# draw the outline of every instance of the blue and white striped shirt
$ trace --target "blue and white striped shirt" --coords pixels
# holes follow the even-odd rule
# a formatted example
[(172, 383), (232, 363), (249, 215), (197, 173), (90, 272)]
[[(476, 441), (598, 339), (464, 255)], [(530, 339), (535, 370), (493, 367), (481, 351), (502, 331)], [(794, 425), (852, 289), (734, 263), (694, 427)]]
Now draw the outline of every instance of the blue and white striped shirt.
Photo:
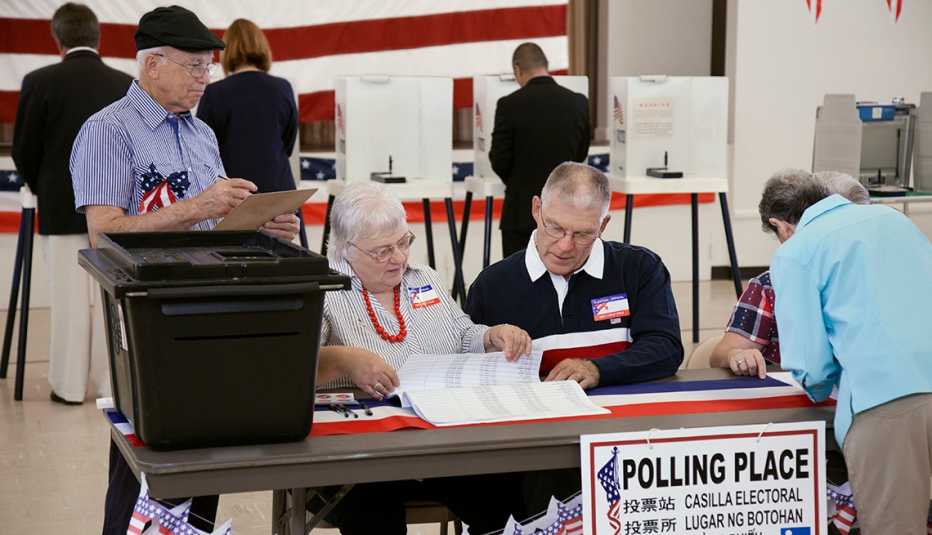
[[(73, 146), (70, 161), (77, 210), (83, 213), (86, 206), (95, 205), (115, 206), (124, 209), (129, 216), (147, 212), (141, 205), (146, 194), (161, 185), (164, 189), (162, 197), (178, 201), (195, 197), (213, 184), (217, 177), (225, 174), (215, 135), (210, 127), (190, 113), (177, 114), (169, 112), (157, 102), (134, 81), (124, 97), (91, 116), (81, 128)], [(196, 223), (191, 230), (209, 230), (219, 222), (211, 219)]]

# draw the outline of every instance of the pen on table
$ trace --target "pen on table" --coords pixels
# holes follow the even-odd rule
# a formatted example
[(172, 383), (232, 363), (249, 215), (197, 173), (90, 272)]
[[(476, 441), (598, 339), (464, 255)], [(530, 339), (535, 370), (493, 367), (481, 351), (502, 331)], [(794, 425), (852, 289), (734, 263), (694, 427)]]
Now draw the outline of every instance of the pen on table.
[(360, 407), (364, 410), (364, 411), (367, 416), (373, 416), (373, 412), (364, 402), (360, 401), (359, 402)]
[(329, 406), (330, 410), (331, 410), (348, 418), (349, 416), (342, 407), (335, 404), (330, 404)]

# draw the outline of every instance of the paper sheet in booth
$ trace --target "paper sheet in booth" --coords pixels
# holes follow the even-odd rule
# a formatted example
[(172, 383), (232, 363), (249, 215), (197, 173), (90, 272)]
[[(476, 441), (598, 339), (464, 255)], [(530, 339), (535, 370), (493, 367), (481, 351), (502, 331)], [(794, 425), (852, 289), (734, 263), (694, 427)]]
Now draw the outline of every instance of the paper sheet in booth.
[(423, 419), (437, 426), (443, 426), (576, 416), (610, 412), (593, 404), (579, 385), (575, 381), (541, 382), (538, 375), (542, 356), (542, 351), (535, 351), (512, 362), (508, 362), (502, 353), (442, 355), (414, 355), (398, 372), (401, 385), (394, 391), (400, 398), (404, 407), (410, 407)]
[(216, 226), (214, 230), (223, 230), (227, 231), (240, 230), (257, 230), (265, 223), (282, 214), (294, 213), (316, 192), (316, 188), (253, 194), (236, 207)]

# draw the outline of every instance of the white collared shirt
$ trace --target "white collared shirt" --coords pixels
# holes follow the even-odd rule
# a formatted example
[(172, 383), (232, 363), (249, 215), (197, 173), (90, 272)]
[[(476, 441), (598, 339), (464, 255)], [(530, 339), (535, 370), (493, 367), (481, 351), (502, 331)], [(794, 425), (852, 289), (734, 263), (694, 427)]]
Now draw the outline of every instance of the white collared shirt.
[(66, 51), (65, 55), (69, 55), (72, 53), (82, 51), (90, 51), (98, 55), (99, 55), (99, 51), (93, 47), (81, 46), (71, 48)]
[[(535, 241), (536, 229), (532, 234), (525, 253), (525, 264), (529, 275), (532, 281), (536, 281), (546, 273), (549, 273), (553, 286), (557, 293), (559, 308), (562, 315), (562, 306), (568, 291), (569, 278), (548, 272), (538, 252)], [(573, 273), (574, 275), (582, 271), (597, 279), (603, 279), (604, 263), (604, 247), (601, 239), (597, 239), (593, 242), (589, 257), (584, 265)]]

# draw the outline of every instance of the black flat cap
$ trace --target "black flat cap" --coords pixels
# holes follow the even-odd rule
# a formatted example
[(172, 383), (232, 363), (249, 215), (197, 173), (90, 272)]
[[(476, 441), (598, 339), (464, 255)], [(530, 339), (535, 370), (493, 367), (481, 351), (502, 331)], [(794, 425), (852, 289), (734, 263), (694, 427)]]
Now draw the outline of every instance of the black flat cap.
[(144, 14), (141, 18), (134, 37), (137, 51), (162, 46), (169, 46), (187, 51), (201, 51), (219, 49), (223, 49), (225, 45), (222, 40), (215, 36), (197, 17), (194, 13), (180, 6), (171, 6), (157, 8)]

